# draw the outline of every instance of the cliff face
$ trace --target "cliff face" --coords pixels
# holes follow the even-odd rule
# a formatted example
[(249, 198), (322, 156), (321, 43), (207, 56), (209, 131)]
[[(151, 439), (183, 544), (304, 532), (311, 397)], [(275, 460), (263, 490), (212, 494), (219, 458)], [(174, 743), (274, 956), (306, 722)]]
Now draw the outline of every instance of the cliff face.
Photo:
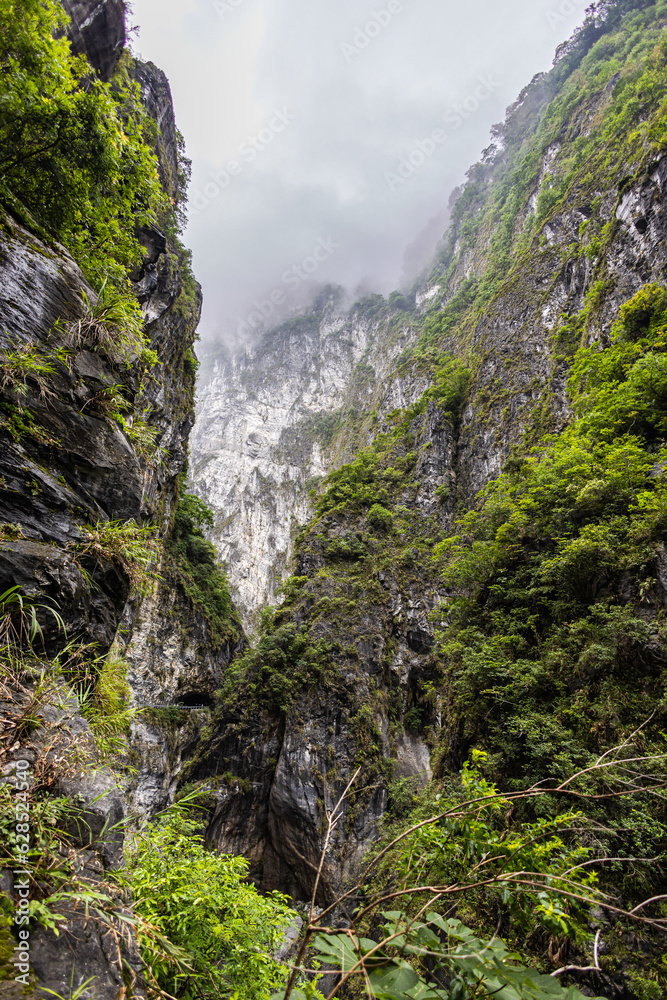
[[(38, 795), (51, 794), (83, 810), (85, 832), (73, 841), (86, 885), (108, 892), (106, 873), (123, 864), (123, 829), (131, 809), (150, 814), (170, 802), (184, 749), (194, 742), (206, 713), (162, 710), (135, 717), (129, 742), (129, 770), (110, 769), (81, 713), (87, 688), (108, 656), (125, 671), (131, 707), (207, 702), (237, 644), (212, 633), (206, 613), (189, 598), (167, 549), (194, 416), (193, 346), (202, 296), (187, 267), (182, 246), (152, 225), (137, 230), (145, 260), (132, 278), (142, 308), (145, 348), (119, 351), (110, 345), (108, 300), (91, 288), (77, 264), (62, 246), (39, 237), (9, 213), (0, 211), (0, 349), (3, 364), (0, 385), (0, 595), (17, 586), (25, 602), (56, 611), (39, 613), (45, 631), (44, 657), (58, 653), (53, 684), (3, 661), (2, 700), (3, 728), (17, 736), (2, 746), (3, 782), (13, 783), (14, 760), (28, 761)], [(134, 983), (132, 995), (142, 996), (140, 962), (133, 933), (117, 935), (105, 919), (87, 916), (75, 894), (60, 906), (66, 922), (59, 937), (35, 924), (32, 935), (31, 982), (63, 994), (95, 978), (80, 996), (114, 1000)], [(169, 198), (179, 198), (179, 148), (168, 81), (154, 65), (135, 62), (125, 51), (125, 4), (113, 1), (64, 3), (71, 20), (72, 49), (85, 55), (103, 80), (112, 79), (122, 55), (122, 72), (138, 82), (143, 104), (158, 126), (157, 151), (162, 184)], [(139, 592), (118, 531), (124, 530), (141, 541), (141, 531), (151, 531), (152, 566)], [(37, 713), (37, 725), (19, 729), (25, 710)], [(11, 872), (3, 870), (2, 891), (13, 893)], [(82, 676), (71, 688), (64, 681)], [(6, 930), (1, 929), (4, 960)]]
[[(310, 518), (312, 504), (309, 495), (327, 472), (350, 457), (358, 440), (365, 443), (373, 434), (368, 418), (355, 425), (355, 416), (376, 413), (376, 420), (393, 409), (408, 406), (421, 396), (429, 381), (415, 373), (401, 378), (395, 371), (397, 357), (415, 340), (418, 323), (403, 309), (370, 300), (363, 308), (345, 310), (342, 289), (324, 292), (311, 312), (269, 332), (246, 352), (219, 354), (207, 364), (198, 388), (198, 415), (191, 441), (191, 477), (196, 491), (216, 511), (216, 523), (210, 534), (227, 568), (232, 593), (247, 626), (252, 626), (261, 607), (274, 600), (292, 561), (294, 533)], [(338, 432), (344, 423), (350, 429), (349, 439)]]
[[(433, 550), (462, 530), (455, 519), (478, 502), (478, 491), (570, 423), (573, 403), (566, 387), (573, 357), (580, 345), (608, 346), (621, 306), (650, 281), (664, 284), (667, 264), (664, 146), (660, 87), (627, 110), (628, 90), (640, 71), (620, 21), (601, 18), (562, 55), (553, 72), (532, 82), (512, 110), (496, 146), (470, 174), (441, 258), (407, 304), (359, 303), (346, 313), (329, 302), (269, 333), (250, 352), (215, 359), (203, 386), (193, 439), (192, 483), (217, 512), (213, 537), (228, 566), (234, 592), (248, 619), (291, 569), (281, 603), (231, 684), (224, 688), (214, 719), (188, 773), (209, 783), (218, 798), (208, 835), (214, 847), (250, 856), (255, 877), (264, 888), (278, 887), (307, 899), (322, 849), (324, 816), (359, 766), (364, 791), (355, 797), (326, 855), (322, 896), (344, 883), (377, 833), (379, 818), (397, 811), (401, 788), (416, 788), (431, 774), (459, 768), (470, 746), (469, 708), (456, 703), (456, 655), (443, 650), (451, 621), (445, 604), (458, 593), (443, 581)], [(319, 668), (303, 668), (293, 645), (302, 629), (324, 658)], [(657, 41), (666, 19), (660, 4), (646, 27)], [(618, 606), (641, 605), (626, 576)], [(610, 996), (634, 996), (622, 979), (605, 983)], [(649, 75), (663, 58), (656, 48), (644, 54)], [(492, 644), (480, 650), (479, 664), (493, 661)], [(584, 682), (569, 676), (573, 698)], [(659, 615), (666, 594), (658, 589), (655, 599)], [(513, 769), (508, 759), (497, 766), (501, 775)], [(472, 580), (460, 599), (476, 594)], [(548, 708), (538, 726), (551, 725)], [(315, 477), (333, 473), (321, 487)]]
[(111, 77), (124, 48), (126, 39), (125, 10), (124, 0), (98, 0), (94, 3), (89, 0), (63, 0), (63, 5), (70, 19), (69, 35), (73, 49), (76, 53), (85, 55), (92, 66), (103, 81), (108, 81)]

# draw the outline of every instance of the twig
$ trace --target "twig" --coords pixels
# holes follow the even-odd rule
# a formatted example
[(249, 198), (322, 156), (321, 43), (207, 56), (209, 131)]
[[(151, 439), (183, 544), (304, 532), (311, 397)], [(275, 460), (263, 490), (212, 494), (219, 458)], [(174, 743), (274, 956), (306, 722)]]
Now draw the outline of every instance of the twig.
[(661, 896), (656, 896), (644, 901), (629, 912), (632, 914), (634, 914), (639, 910), (648, 905), (654, 902), (663, 900), (667, 899), (667, 895), (659, 895)]
[(327, 829), (312, 895), (308, 926), (305, 931), (284, 995), (284, 1000), (289, 1000), (297, 979), (307, 949), (314, 930), (314, 921), (317, 893), (326, 858), (326, 854), (332, 833), (342, 815), (341, 806), (362, 769), (358, 768), (348, 783), (344, 791), (338, 800), (331, 813), (327, 813)]
[(578, 972), (601, 971), (599, 963), (599, 943), (602, 930), (598, 929), (595, 939), (594, 946), (594, 965), (584, 966), (569, 965), (561, 968), (551, 973), (552, 978), (567, 972)]

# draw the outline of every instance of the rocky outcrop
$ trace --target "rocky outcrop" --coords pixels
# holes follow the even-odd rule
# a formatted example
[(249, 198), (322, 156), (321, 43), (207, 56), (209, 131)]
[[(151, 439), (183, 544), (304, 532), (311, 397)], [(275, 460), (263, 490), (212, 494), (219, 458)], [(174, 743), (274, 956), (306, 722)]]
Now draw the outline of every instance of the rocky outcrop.
[(126, 795), (130, 809), (136, 816), (150, 816), (165, 808), (173, 799), (184, 763), (199, 741), (203, 727), (209, 722), (214, 693), (221, 686), (226, 668), (242, 643), (233, 637), (222, 641), (214, 635), (204, 613), (195, 607), (183, 588), (167, 557), (161, 568), (161, 577), (150, 594), (135, 607), (134, 603), (127, 606), (119, 631), (116, 648), (128, 665), (128, 680), (133, 704), (139, 711), (132, 725), (132, 766), (137, 772), (128, 785)]
[[(5, 376), (5, 402), (0, 419), (0, 433), (4, 441), (0, 455), (0, 522), (14, 526), (15, 539), (0, 542), (0, 587), (25, 586), (27, 595), (46, 594), (56, 603), (69, 628), (83, 640), (96, 643), (101, 653), (111, 646), (130, 587), (109, 560), (84, 558), (77, 553), (86, 536), (82, 523), (152, 521), (163, 534), (168, 527), (178, 476), (183, 468), (192, 416), (182, 391), (184, 355), (198, 319), (198, 303), (182, 316), (171, 310), (181, 291), (175, 256), (164, 254), (160, 259), (158, 285), (145, 307), (152, 345), (161, 363), (144, 385), (141, 371), (92, 350), (73, 347), (70, 332), (86, 307), (94, 309), (96, 297), (73, 262), (61, 248), (50, 249), (7, 216), (0, 237), (4, 279), (0, 296), (0, 348), (7, 352), (33, 351), (45, 370), (44, 376)], [(105, 401), (109, 393), (121, 394), (139, 420), (153, 428), (156, 447), (151, 455), (136, 447), (130, 427), (123, 429), (108, 413)], [(92, 575), (93, 591), (83, 583), (82, 572)]]
[[(472, 339), (480, 364), (470, 405), (465, 413), (459, 444), (458, 469), (463, 498), (469, 503), (489, 480), (498, 475), (514, 444), (519, 444), (541, 406), (555, 431), (565, 426), (570, 414), (566, 389), (567, 363), (560, 360), (554, 339), (567, 318), (579, 314), (600, 275), (596, 268), (600, 256), (586, 256), (581, 231), (591, 217), (587, 207), (576, 206), (551, 218), (545, 226), (543, 246), (534, 250), (524, 268), (519, 269), (507, 290), (499, 294), (474, 328)], [(598, 229), (614, 229), (614, 238), (604, 250), (605, 280), (595, 309), (589, 316), (585, 337), (607, 344), (618, 309), (648, 281), (663, 282), (666, 274), (667, 218), (667, 156), (654, 163), (648, 175), (630, 183), (622, 195), (616, 188), (591, 192), (599, 212)], [(557, 170), (561, 152), (554, 149), (549, 166)], [(481, 274), (483, 262), (477, 262)]]
[(158, 127), (157, 147), (161, 182), (170, 199), (177, 203), (184, 193), (180, 188), (179, 137), (176, 126), (170, 85), (165, 73), (152, 63), (145, 63), (139, 60), (133, 60), (130, 66), (130, 74), (139, 86), (142, 104)]
[(60, 0), (71, 21), (68, 34), (75, 52), (86, 56), (89, 62), (104, 81), (109, 81), (125, 46), (125, 0)]

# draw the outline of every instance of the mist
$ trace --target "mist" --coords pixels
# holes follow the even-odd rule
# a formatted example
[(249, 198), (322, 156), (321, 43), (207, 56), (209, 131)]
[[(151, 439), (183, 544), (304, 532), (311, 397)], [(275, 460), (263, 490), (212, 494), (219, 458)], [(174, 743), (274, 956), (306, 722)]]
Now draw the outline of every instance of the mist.
[(186, 244), (193, 249), (195, 272), (203, 287), (205, 304), (200, 333), (205, 347), (251, 338), (262, 325), (270, 326), (293, 307), (308, 301), (323, 284), (342, 284), (351, 296), (406, 287), (431, 256), (446, 227), (449, 196), (489, 142), (489, 131), (535, 73), (549, 69), (556, 49), (585, 17), (583, 0), (381, 0), (134, 0), (135, 52), (160, 66), (170, 78), (177, 116), (193, 165)]

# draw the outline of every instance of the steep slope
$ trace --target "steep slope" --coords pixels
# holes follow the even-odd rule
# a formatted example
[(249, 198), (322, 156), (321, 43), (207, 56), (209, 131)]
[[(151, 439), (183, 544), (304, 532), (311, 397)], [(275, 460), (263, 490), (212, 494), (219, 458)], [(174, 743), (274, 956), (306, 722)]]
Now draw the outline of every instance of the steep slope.
[[(6, 51), (18, 37), (27, 62), (22, 80), (51, 95), (36, 109), (28, 105), (35, 88), (18, 102), (36, 129), (54, 127), (39, 116), (45, 106), (57, 117), (55, 161), (38, 159), (19, 175), (3, 166), (0, 193), (0, 670), (3, 850), (0, 936), (3, 996), (36, 996), (38, 987), (100, 1000), (143, 994), (140, 959), (123, 898), (110, 873), (123, 866), (123, 840), (131, 806), (150, 814), (169, 802), (183, 749), (194, 739), (206, 715), (162, 708), (180, 702), (203, 704), (218, 683), (242, 635), (225, 587), (209, 565), (211, 554), (195, 523), (184, 514), (183, 479), (192, 424), (196, 360), (192, 352), (201, 306), (201, 292), (191, 272), (172, 206), (181, 206), (187, 165), (175, 125), (169, 83), (155, 66), (135, 61), (125, 49), (125, 4), (90, 2), (66, 3), (72, 48), (89, 62), (72, 64), (55, 4), (31, 4), (18, 16), (11, 4), (3, 9), (3, 67), (12, 66)], [(22, 767), (29, 776), (31, 839), (31, 906), (38, 914), (31, 925), (29, 985), (14, 984), (13, 939), (8, 933), (19, 891), (16, 869), (12, 789), (21, 787)], [(83, 169), (111, 169), (125, 146), (130, 146), (131, 164), (122, 164), (123, 176), (97, 217), (98, 198), (76, 219), (89, 180)], [(39, 203), (42, 178), (61, 174), (65, 164), (79, 187), (61, 185), (63, 204)], [(124, 195), (142, 169), (145, 188), (135, 193), (144, 211)], [(220, 586), (218, 611), (210, 607), (211, 581)], [(19, 88), (6, 71), (14, 89), (3, 95), (5, 110)], [(104, 127), (120, 129), (106, 150)], [(107, 91), (92, 80), (92, 71), (113, 84)], [(96, 166), (93, 128), (105, 163)], [(158, 705), (154, 713), (136, 716), (136, 707)], [(70, 129), (63, 147), (57, 147), (64, 121)], [(148, 193), (157, 207), (147, 215)]]
[[(395, 360), (416, 338), (418, 327), (405, 299), (398, 294), (386, 305), (378, 295), (348, 312), (341, 289), (324, 291), (309, 313), (268, 332), (260, 341), (241, 353), (222, 353), (207, 362), (198, 387), (198, 417), (192, 437), (191, 477), (200, 496), (218, 513), (210, 535), (228, 569), (230, 585), (236, 603), (249, 626), (256, 620), (257, 611), (274, 599), (291, 561), (294, 531), (308, 520), (312, 505), (308, 494), (331, 468), (351, 454), (357, 436), (365, 441), (371, 431), (369, 421), (354, 420), (375, 410), (377, 417), (416, 401), (428, 383), (424, 377), (395, 378)], [(351, 440), (338, 434), (343, 424), (353, 433)]]
[[(509, 788), (594, 759), (652, 717), (644, 739), (654, 746), (664, 721), (662, 521), (640, 523), (637, 505), (661, 503), (620, 492), (600, 449), (609, 436), (622, 453), (624, 434), (635, 433), (643, 456), (634, 491), (662, 489), (661, 431), (636, 426), (621, 407), (615, 425), (600, 417), (593, 438), (578, 423), (560, 447), (599, 456), (581, 473), (570, 456), (562, 467), (549, 437), (602, 403), (568, 379), (576, 355), (577, 370), (633, 335), (650, 355), (662, 315), (659, 292), (665, 277), (665, 30), (665, 3), (599, 3), (547, 76), (538, 78), (524, 91), (458, 200), (443, 256), (416, 298), (427, 311), (406, 316), (406, 348), (367, 389), (371, 404), (351, 419), (333, 392), (324, 397), (335, 429), (326, 452), (315, 449), (295, 411), (272, 422), (268, 352), (226, 362), (233, 388), (228, 398), (221, 380), (205, 389), (194, 486), (216, 507), (223, 552), (254, 545), (252, 559), (274, 577), (283, 571), (292, 511), (305, 525), (295, 538), (293, 568), (280, 608), (263, 619), (257, 646), (231, 667), (212, 724), (189, 773), (218, 789), (210, 842), (252, 857), (260, 884), (308, 897), (322, 847), (323, 815), (359, 766), (361, 791), (355, 795), (327, 853), (322, 897), (345, 882), (388, 808), (396, 816), (406, 775), (416, 783), (459, 767), (473, 745), (488, 751), (490, 776)], [(289, 342), (288, 358), (310, 358), (320, 342), (318, 314), (265, 336), (266, 351)], [(223, 445), (236, 469), (237, 486), (220, 474), (208, 421), (218, 412), (223, 430), (233, 395), (247, 408), (236, 426), (231, 418)], [(384, 415), (373, 412), (389, 386), (403, 381), (427, 390), (408, 408)], [(307, 470), (285, 484), (270, 471), (285, 421), (296, 433), (281, 453), (284, 461)], [(307, 399), (317, 359), (292, 366), (286, 400)], [(260, 493), (266, 516), (254, 541), (241, 497)], [(534, 475), (550, 517), (547, 529), (521, 484)], [(306, 505), (305, 487), (322, 456), (332, 472)], [(603, 980), (610, 996), (639, 996), (622, 975)], [(482, 515), (461, 516), (485, 502), (478, 492), (506, 470)], [(247, 607), (262, 592), (230, 567)], [(569, 485), (579, 499), (566, 519), (561, 492)], [(612, 517), (635, 519), (638, 545)], [(630, 898), (645, 885), (645, 873), (622, 884)], [(632, 377), (629, 361), (615, 371), (613, 387)], [(658, 825), (650, 850), (659, 855), (665, 828)], [(273, 432), (250, 443), (244, 432), (260, 433), (265, 419)], [(270, 532), (280, 539), (278, 558), (264, 541)], [(656, 389), (651, 412), (663, 413), (663, 396)], [(655, 870), (653, 888), (659, 893), (665, 872)], [(353, 309), (340, 331), (355, 323)], [(376, 330), (381, 344), (385, 311)]]

